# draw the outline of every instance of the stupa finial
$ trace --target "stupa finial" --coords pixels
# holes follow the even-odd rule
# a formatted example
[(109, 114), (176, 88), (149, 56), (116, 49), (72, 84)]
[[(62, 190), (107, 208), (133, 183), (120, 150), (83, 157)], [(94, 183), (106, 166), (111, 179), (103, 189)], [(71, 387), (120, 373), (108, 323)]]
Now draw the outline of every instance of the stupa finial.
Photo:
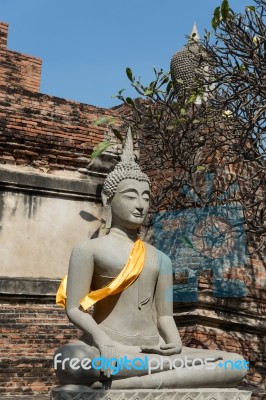
[(190, 37), (192, 39), (196, 41), (199, 41), (200, 39), (200, 38), (197, 27), (196, 22), (195, 21), (194, 23)]

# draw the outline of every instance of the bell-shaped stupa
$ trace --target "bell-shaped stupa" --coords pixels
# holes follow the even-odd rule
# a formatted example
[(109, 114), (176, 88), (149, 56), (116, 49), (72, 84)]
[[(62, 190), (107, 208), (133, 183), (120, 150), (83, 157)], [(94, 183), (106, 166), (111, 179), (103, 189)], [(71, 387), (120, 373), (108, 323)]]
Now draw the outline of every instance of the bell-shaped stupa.
[(200, 39), (197, 28), (196, 24), (195, 22), (191, 34), (188, 39), (188, 43), (186, 44), (184, 48), (174, 54), (171, 60), (170, 68), (171, 72), (171, 75), (177, 95), (182, 95), (185, 91), (194, 87), (196, 83), (197, 70), (199, 67), (203, 54), (202, 47), (200, 43)]

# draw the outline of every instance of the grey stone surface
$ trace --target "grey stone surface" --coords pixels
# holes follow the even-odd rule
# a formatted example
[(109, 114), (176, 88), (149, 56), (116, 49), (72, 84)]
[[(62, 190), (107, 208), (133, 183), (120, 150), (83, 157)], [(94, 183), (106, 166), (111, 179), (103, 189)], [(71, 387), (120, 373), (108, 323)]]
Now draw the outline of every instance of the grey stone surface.
[(29, 278), (18, 278), (0, 277), (0, 294), (9, 295), (26, 295), (37, 296), (54, 297), (58, 288), (60, 281), (59, 279)]
[(241, 391), (234, 389), (218, 389), (214, 388), (198, 389), (186, 389), (164, 390), (125, 390), (121, 391), (117, 390), (98, 390), (86, 389), (77, 391), (73, 390), (65, 390), (59, 387), (52, 390), (50, 399), (53, 400), (251, 400), (251, 392), (247, 391)]
[(68, 178), (51, 175), (44, 175), (27, 171), (27, 172), (15, 170), (9, 170), (0, 166), (1, 184), (1, 188), (6, 190), (11, 189), (18, 189), (24, 192), (35, 192), (35, 194), (49, 194), (62, 197), (81, 198), (99, 201), (102, 187), (102, 181), (98, 178), (91, 177), (90, 179), (84, 179)]
[[(67, 178), (4, 169), (0, 167), (1, 180), (0, 185), (0, 240), (1, 262), (1, 277), (10, 278), (34, 278), (59, 279), (67, 273), (69, 258), (74, 245), (88, 237), (97, 236), (102, 224), (102, 208), (99, 202), (100, 198), (101, 180), (94, 178), (90, 180)], [(34, 287), (36, 294), (41, 294), (41, 285), (35, 282), (28, 283), (22, 280), (18, 282), (12, 281), (0, 283), (0, 289), (6, 294), (12, 293), (27, 294), (29, 286)], [(46, 288), (51, 293), (51, 284), (44, 282)], [(4, 283), (8, 283), (8, 287), (4, 287)]]

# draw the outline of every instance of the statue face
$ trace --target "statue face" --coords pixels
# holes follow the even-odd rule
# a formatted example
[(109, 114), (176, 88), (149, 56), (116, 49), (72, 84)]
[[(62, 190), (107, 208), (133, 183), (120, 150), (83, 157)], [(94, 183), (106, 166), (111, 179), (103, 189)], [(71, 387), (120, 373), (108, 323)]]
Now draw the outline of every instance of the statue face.
[(149, 201), (150, 193), (149, 186), (147, 182), (140, 182), (134, 179), (125, 179), (118, 184), (116, 192), (111, 202), (112, 218), (112, 225), (116, 225), (124, 227), (128, 229), (136, 229), (141, 226), (148, 211), (149, 205)]

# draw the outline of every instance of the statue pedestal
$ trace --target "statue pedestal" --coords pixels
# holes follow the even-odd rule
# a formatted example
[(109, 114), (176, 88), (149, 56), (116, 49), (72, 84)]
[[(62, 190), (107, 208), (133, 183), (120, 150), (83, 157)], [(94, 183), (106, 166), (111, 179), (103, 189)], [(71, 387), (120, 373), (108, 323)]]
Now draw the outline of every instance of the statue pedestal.
[(151, 390), (147, 389), (147, 390), (142, 389), (138, 390), (95, 390), (88, 388), (73, 390), (67, 390), (62, 387), (58, 387), (51, 390), (51, 400), (251, 400), (251, 392), (234, 389), (217, 388), (185, 389)]

